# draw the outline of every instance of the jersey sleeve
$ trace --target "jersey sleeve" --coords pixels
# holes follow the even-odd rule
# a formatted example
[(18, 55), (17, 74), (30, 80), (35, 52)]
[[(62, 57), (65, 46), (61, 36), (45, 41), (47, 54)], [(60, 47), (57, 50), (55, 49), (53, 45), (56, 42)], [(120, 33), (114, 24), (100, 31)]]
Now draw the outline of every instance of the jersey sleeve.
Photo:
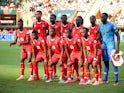
[(118, 31), (117, 27), (113, 24), (112, 25), (112, 30), (115, 34), (119, 32)]

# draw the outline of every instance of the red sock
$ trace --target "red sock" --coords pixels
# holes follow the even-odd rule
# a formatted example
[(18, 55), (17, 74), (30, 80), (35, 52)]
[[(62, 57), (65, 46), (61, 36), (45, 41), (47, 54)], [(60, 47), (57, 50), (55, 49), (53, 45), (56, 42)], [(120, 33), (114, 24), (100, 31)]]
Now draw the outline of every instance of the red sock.
[(94, 68), (92, 68), (93, 78), (95, 78), (95, 72)]
[(87, 70), (86, 75), (88, 80), (90, 80), (90, 70)]
[(98, 73), (96, 71), (94, 77), (95, 75), (95, 81), (98, 81)]
[(48, 64), (45, 64), (45, 68), (46, 76), (46, 80), (48, 80), (49, 76), (49, 71)]
[(39, 79), (38, 68), (38, 63), (34, 62), (33, 63), (34, 74), (36, 75), (36, 79)]
[(64, 80), (64, 69), (65, 71), (64, 66), (62, 66), (60, 67), (61, 79)]
[(33, 75), (33, 65), (30, 61), (29, 65), (30, 71), (30, 75)]
[(21, 75), (24, 75), (24, 71), (25, 67), (24, 63), (20, 63), (20, 65)]
[(53, 67), (49, 67), (49, 78), (52, 79), (53, 79)]
[(82, 66), (80, 69), (81, 75), (81, 79), (84, 79), (84, 68)]
[(71, 78), (71, 75), (72, 69), (73, 68), (69, 67), (67, 69), (67, 74), (68, 78)]
[(71, 77), (74, 77), (74, 64), (72, 64), (72, 68)]
[(55, 76), (56, 72), (56, 65), (54, 65), (53, 68), (53, 73)]
[(64, 64), (64, 76), (67, 76), (67, 64)]

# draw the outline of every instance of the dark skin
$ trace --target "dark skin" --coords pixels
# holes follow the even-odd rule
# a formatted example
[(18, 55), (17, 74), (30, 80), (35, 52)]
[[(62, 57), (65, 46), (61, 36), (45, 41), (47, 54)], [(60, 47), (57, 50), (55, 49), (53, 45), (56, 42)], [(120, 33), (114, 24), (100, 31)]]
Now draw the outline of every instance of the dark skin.
[[(46, 65), (48, 61), (47, 60), (47, 51), (46, 44), (42, 44), (42, 46), (44, 50), (45, 58), (44, 57), (44, 62)], [(36, 34), (32, 33), (32, 39), (34, 40), (38, 40), (38, 34)], [(33, 44), (32, 43), (33, 56), (34, 60), (35, 60), (35, 49)], [(40, 41), (39, 42), (40, 44)], [(36, 61), (34, 61), (34, 62), (35, 62)]]
[(96, 26), (96, 20), (95, 16), (91, 16), (90, 18), (90, 22), (92, 27)]
[[(85, 45), (83, 48), (83, 49), (85, 61), (84, 64), (86, 68), (84, 69), (89, 70), (89, 65), (87, 61), (87, 49)], [(88, 39), (88, 30), (87, 32), (84, 28), (82, 31), (81, 29), (82, 36), (86, 39)], [(94, 59), (92, 65), (95, 71), (98, 72), (97, 65), (96, 59), (95, 61)], [(94, 51), (94, 58), (98, 57), (97, 56), (97, 49), (96, 45), (93, 45)]]
[[(56, 17), (52, 15), (50, 17), (50, 21), (53, 26), (56, 22)], [(60, 27), (58, 27), (59, 31), (59, 35), (60, 33)]]
[(65, 16), (61, 16), (61, 20), (64, 25), (65, 25), (69, 22), (67, 22), (67, 17)]
[(82, 18), (78, 17), (76, 19), (76, 26), (79, 27), (81, 26), (81, 19)]
[(41, 21), (42, 13), (36, 12), (35, 15), (38, 22), (40, 22)]
[[(51, 53), (52, 55), (51, 50), (52, 50), (51, 47), (48, 47), (49, 57), (49, 66), (53, 66), (54, 64), (52, 62), (52, 56)], [(49, 33), (51, 39), (55, 39), (55, 34), (56, 34), (54, 30), (52, 28), (51, 30), (50, 28)], [(61, 49), (61, 55), (59, 61), (60, 67), (62, 64), (62, 56), (64, 52), (64, 50), (62, 46)]]
[[(27, 44), (31, 43), (30, 42), (30, 37), (26, 36), (26, 41), (25, 42), (21, 42), (17, 45), (19, 46)], [(21, 33), (23, 30), (23, 22), (18, 22), (18, 28)], [(9, 43), (10, 48), (11, 46), (16, 44), (18, 39), (18, 37), (16, 37), (14, 41)], [(29, 63), (30, 61), (31, 63), (32, 54), (28, 54), (28, 59), (27, 57)], [(23, 63), (25, 62), (23, 61), (27, 58), (21, 58), (20, 62)]]
[[(120, 36), (118, 32), (116, 34), (117, 39), (117, 43), (116, 52), (114, 53), (119, 53), (120, 47), (119, 49), (120, 43)], [(106, 24), (107, 22), (108, 17), (104, 14), (101, 15), (101, 20), (103, 24)]]
[[(80, 48), (81, 54), (79, 61), (79, 64), (82, 64), (83, 61), (82, 60), (83, 51), (82, 44), (78, 44), (79, 48)], [(68, 66), (71, 66), (71, 64), (69, 63), (71, 59), (70, 58), (69, 52), (68, 51), (68, 47), (67, 49), (68, 45), (65, 45), (65, 51), (68, 58)], [(68, 39), (72, 39), (72, 35), (71, 31), (67, 30), (65, 32), (67, 40)]]

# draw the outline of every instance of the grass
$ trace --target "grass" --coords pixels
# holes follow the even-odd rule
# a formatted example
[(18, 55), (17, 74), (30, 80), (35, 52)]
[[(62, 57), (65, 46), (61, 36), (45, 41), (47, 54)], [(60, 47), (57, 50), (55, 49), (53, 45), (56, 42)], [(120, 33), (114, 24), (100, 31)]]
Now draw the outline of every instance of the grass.
[[(17, 46), (13, 46), (10, 48), (7, 46), (8, 42), (0, 41), (0, 93), (124, 93), (124, 65), (120, 67), (119, 68), (119, 79), (120, 81), (118, 86), (113, 86), (114, 78), (113, 70), (112, 66), (110, 66), (109, 77), (109, 83), (104, 85), (95, 86), (89, 85), (79, 86), (77, 82), (70, 84), (58, 84), (58, 79), (51, 83), (46, 83), (42, 80), (34, 82), (27, 82), (27, 80), (29, 76), (29, 71), (27, 62), (25, 62), (26, 66), (25, 73), (26, 79), (23, 81), (18, 81), (14, 80), (19, 76), (19, 66), (20, 54), (21, 48)], [(42, 64), (39, 64), (39, 72), (41, 79), (43, 75), (43, 68)], [(124, 51), (124, 42), (121, 42), (120, 46), (122, 51)], [(59, 68), (57, 68), (57, 71), (59, 75)]]

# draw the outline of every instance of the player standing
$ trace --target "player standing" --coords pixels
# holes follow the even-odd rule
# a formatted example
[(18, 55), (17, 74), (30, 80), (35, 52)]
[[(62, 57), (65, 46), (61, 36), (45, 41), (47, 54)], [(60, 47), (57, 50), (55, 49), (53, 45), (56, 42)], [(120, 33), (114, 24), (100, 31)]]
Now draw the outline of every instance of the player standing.
[(90, 25), (89, 30), (89, 35), (91, 39), (92, 37), (92, 40), (96, 40), (97, 42), (97, 60), (98, 58), (97, 62), (98, 60), (98, 66), (97, 64), (98, 68), (98, 80), (101, 81), (102, 75), (102, 66), (101, 62), (102, 52), (102, 45), (101, 40), (98, 39), (99, 30), (99, 26), (100, 25), (96, 24), (96, 18), (93, 14), (90, 18), (91, 27)]
[[(109, 65), (109, 61), (111, 61), (110, 56), (111, 52), (115, 49), (116, 49), (116, 53), (119, 53), (120, 37), (117, 29), (111, 22), (107, 21), (108, 17), (108, 14), (107, 13), (103, 13), (102, 12), (101, 17), (102, 24), (100, 24), (99, 30), (101, 34), (102, 38), (102, 53), (104, 64), (104, 79), (103, 83), (107, 83), (108, 81), (108, 77)], [(114, 85), (118, 85), (118, 67), (117, 67), (113, 65), (114, 73), (115, 77), (115, 81)], [(117, 45), (116, 47), (115, 42), (114, 35), (116, 35), (117, 39)]]
[(32, 55), (32, 50), (30, 42), (30, 34), (28, 30), (23, 28), (23, 21), (21, 18), (18, 22), (18, 29), (15, 34), (16, 36), (15, 40), (14, 41), (14, 42), (9, 43), (10, 48), (12, 44), (13, 46), (15, 43), (16, 45), (18, 38), (20, 42), (19, 42), (18, 46), (22, 46), (21, 57), (20, 64), (21, 76), (15, 80), (23, 80), (24, 79), (24, 75), (25, 65), (24, 63), (25, 59), (28, 59), (28, 62), (30, 70), (30, 78), (27, 80), (30, 81), (33, 77), (33, 66), (31, 61)]
[[(47, 36), (48, 32), (47, 34), (48, 28), (48, 23), (45, 21), (41, 19), (42, 15), (42, 11), (36, 11), (36, 15), (35, 13), (36, 18), (36, 22), (33, 23), (33, 30), (34, 30), (38, 31), (38, 35), (44, 39), (45, 41)], [(46, 71), (48, 67), (48, 64), (47, 64), (45, 65), (44, 66), (44, 74), (43, 79), (47, 78), (46, 77), (46, 72), (48, 71)]]

